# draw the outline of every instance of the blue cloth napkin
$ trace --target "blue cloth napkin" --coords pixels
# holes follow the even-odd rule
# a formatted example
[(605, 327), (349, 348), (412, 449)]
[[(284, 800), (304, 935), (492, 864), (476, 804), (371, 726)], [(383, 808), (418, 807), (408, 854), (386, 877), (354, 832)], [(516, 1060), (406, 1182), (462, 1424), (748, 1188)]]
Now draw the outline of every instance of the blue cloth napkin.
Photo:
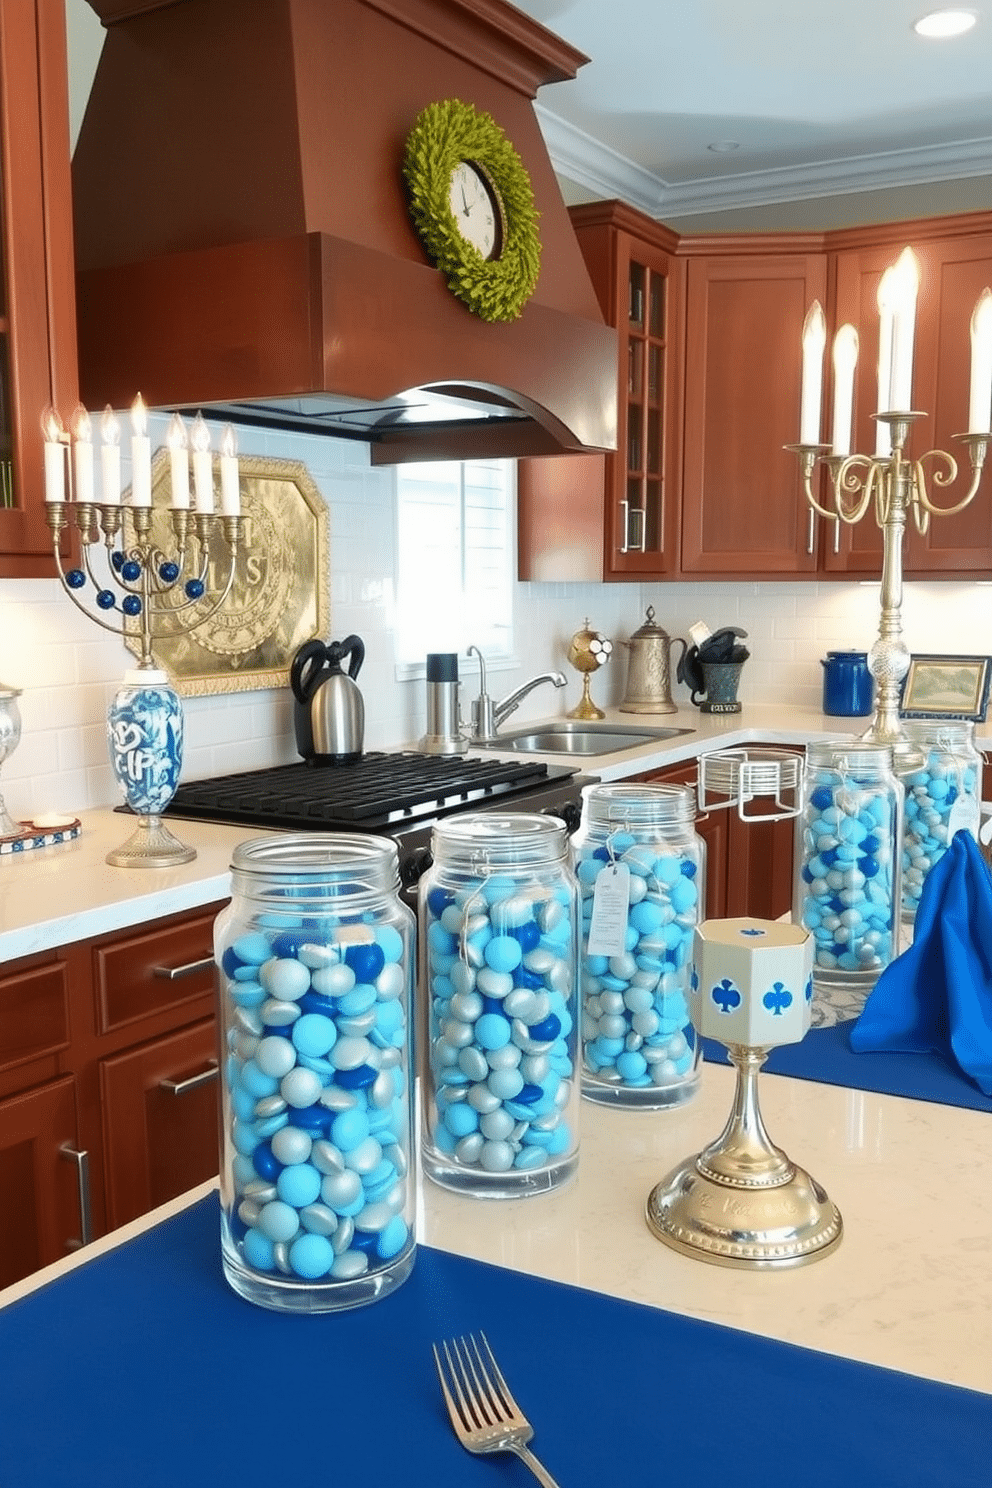
[(913, 945), (883, 970), (849, 1036), (854, 1052), (881, 1050), (940, 1053), (951, 1060), (986, 1095), (992, 1095), (992, 878), (971, 832), (959, 831), (926, 879), (918, 906)]

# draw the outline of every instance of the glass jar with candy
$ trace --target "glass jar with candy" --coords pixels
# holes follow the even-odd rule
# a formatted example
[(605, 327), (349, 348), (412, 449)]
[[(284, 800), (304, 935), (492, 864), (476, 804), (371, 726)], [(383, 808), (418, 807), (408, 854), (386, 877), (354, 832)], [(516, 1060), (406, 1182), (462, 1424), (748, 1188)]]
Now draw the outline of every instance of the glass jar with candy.
[(884, 967), (899, 954), (898, 936), (901, 913), (901, 864), (904, 791), (893, 771), (893, 751), (889, 745), (854, 739), (811, 743), (808, 747), (802, 809), (797, 819), (797, 874), (792, 918), (812, 933), (814, 941), (813, 991), (840, 995), (848, 1012), (856, 1014)]
[(902, 867), (902, 920), (914, 921), (926, 878), (934, 865), (942, 858), (957, 830), (968, 830), (978, 839), (981, 812), (982, 758), (974, 743), (974, 722), (954, 720), (907, 720), (904, 724), (906, 735), (924, 757), (922, 765), (901, 775), (905, 791), (905, 812)]
[(698, 1085), (699, 1043), (689, 1015), (689, 984), (694, 927), (704, 916), (705, 844), (695, 831), (696, 799), (690, 785), (600, 784), (587, 790), (583, 825), (573, 842), (580, 889), (583, 955), (581, 977), (582, 1093), (588, 1100), (611, 1105), (661, 1109), (690, 1099)]
[(222, 1075), (221, 1241), (223, 1269), (231, 1288), (252, 1302), (274, 1309), (317, 1314), (372, 1302), (394, 1290), (409, 1274), (415, 1259), (412, 1042), (410, 1025), (415, 919), (399, 898), (396, 844), (373, 836), (311, 833), (260, 838), (238, 845), (232, 860), (233, 900), (215, 922), (215, 955), (221, 973)]
[(573, 1174), (578, 1162), (577, 974), (578, 970), (577, 885), (570, 866), (567, 830), (560, 820), (546, 815), (495, 812), (460, 814), (437, 823), (432, 833), (433, 866), (420, 882), (420, 974), (428, 1024), (422, 1059), (422, 1165), (427, 1176), (446, 1188), (478, 1196), (519, 1197), (555, 1189)]

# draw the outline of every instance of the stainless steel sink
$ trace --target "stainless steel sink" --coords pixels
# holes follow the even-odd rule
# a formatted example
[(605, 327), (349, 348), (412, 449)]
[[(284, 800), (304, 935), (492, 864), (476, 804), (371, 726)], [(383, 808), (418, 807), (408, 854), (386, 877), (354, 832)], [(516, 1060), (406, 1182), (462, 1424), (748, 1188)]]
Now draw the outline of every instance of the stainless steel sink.
[(530, 753), (555, 753), (576, 756), (596, 756), (644, 747), (660, 741), (694, 732), (691, 728), (677, 727), (650, 728), (572, 720), (537, 726), (525, 726), (500, 734), (495, 740), (470, 746), (497, 750)]

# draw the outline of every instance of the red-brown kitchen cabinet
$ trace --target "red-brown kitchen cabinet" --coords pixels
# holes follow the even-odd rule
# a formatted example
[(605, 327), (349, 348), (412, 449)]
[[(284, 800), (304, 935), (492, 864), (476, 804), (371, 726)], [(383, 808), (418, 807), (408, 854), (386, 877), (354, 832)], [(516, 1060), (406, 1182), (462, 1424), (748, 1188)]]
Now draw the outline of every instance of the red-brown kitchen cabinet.
[(9, 962), (0, 975), (0, 1191), (4, 1196), (4, 1213), (0, 1231), (0, 1287), (61, 1257), (83, 1237), (87, 1225), (88, 1195), (84, 1157), (80, 1148), (75, 1077), (62, 1066), (71, 1040), (69, 984), (65, 964), (50, 952)]
[[(972, 473), (965, 445), (954, 438), (968, 428), (971, 312), (983, 288), (992, 284), (992, 212), (866, 229), (836, 236), (836, 275), (833, 326), (849, 321), (859, 328), (859, 358), (855, 380), (853, 448), (862, 453), (874, 452), (876, 432), (878, 332), (877, 291), (882, 274), (908, 244), (915, 251), (920, 273), (915, 339), (913, 407), (924, 415), (911, 429), (909, 451), (917, 460), (928, 450), (950, 451), (959, 465), (956, 482), (940, 490), (933, 483), (934, 461), (924, 465), (935, 505), (952, 506), (966, 494)], [(954, 516), (930, 518), (928, 531), (921, 534), (910, 518), (903, 549), (904, 573), (920, 579), (935, 575), (987, 578), (992, 570), (992, 483), (987, 470), (972, 503)], [(841, 524), (838, 544), (825, 543), (823, 565), (826, 572), (875, 575), (880, 571), (882, 539), (872, 514), (854, 526)]]
[(66, 1076), (0, 1100), (0, 1181), (4, 1195), (4, 1216), (0, 1231), (0, 1289), (65, 1255), (80, 1244), (84, 1234), (85, 1190), (85, 1155), (78, 1146), (74, 1079)]
[(827, 255), (807, 234), (793, 239), (776, 237), (684, 239), (679, 250), (687, 256), (683, 465), (681, 501), (681, 573), (694, 576), (779, 577), (814, 574), (817, 567), (815, 526), (801, 497), (796, 460), (783, 452), (783, 445), (797, 440), (800, 403), (802, 326), (811, 301), (827, 299)]
[(67, 420), (77, 403), (74, 272), (65, 19), (64, 5), (48, 0), (4, 0), (0, 8), (0, 374), (0, 577), (40, 576), (54, 573), (50, 532), (45, 517), (41, 417), (46, 406), (53, 405)]
[(12, 962), (0, 973), (0, 1190), (4, 1195), (5, 1218), (0, 1230), (0, 1287), (8, 1284), (213, 1176), (218, 1170), (218, 1070), (212, 930), (219, 903)]
[(211, 1018), (101, 1061), (100, 1078), (105, 1150), (107, 1226), (113, 1229), (203, 1182), (218, 1171), (218, 1072), (216, 1023)]
[(682, 411), (682, 331), (684, 267), (676, 253), (678, 238), (671, 230), (618, 200), (607, 200), (572, 207), (569, 214), (606, 323), (618, 330), (617, 403), (618, 447), (613, 453), (521, 461), (518, 470), (519, 545), (518, 576), (524, 579), (638, 579), (678, 574), (680, 443)]

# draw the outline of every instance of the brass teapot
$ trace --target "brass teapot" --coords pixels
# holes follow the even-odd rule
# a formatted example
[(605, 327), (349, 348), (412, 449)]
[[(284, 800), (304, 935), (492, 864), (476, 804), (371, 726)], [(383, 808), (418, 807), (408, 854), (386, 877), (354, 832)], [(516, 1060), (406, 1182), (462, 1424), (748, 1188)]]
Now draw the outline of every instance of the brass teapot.
[(654, 608), (648, 605), (645, 623), (623, 644), (630, 652), (625, 698), (619, 705), (620, 711), (635, 713), (649, 713), (664, 714), (678, 712), (671, 696), (671, 646), (676, 643), (682, 646), (681, 660), (686, 654), (686, 641), (679, 637), (672, 638), (654, 622)]

